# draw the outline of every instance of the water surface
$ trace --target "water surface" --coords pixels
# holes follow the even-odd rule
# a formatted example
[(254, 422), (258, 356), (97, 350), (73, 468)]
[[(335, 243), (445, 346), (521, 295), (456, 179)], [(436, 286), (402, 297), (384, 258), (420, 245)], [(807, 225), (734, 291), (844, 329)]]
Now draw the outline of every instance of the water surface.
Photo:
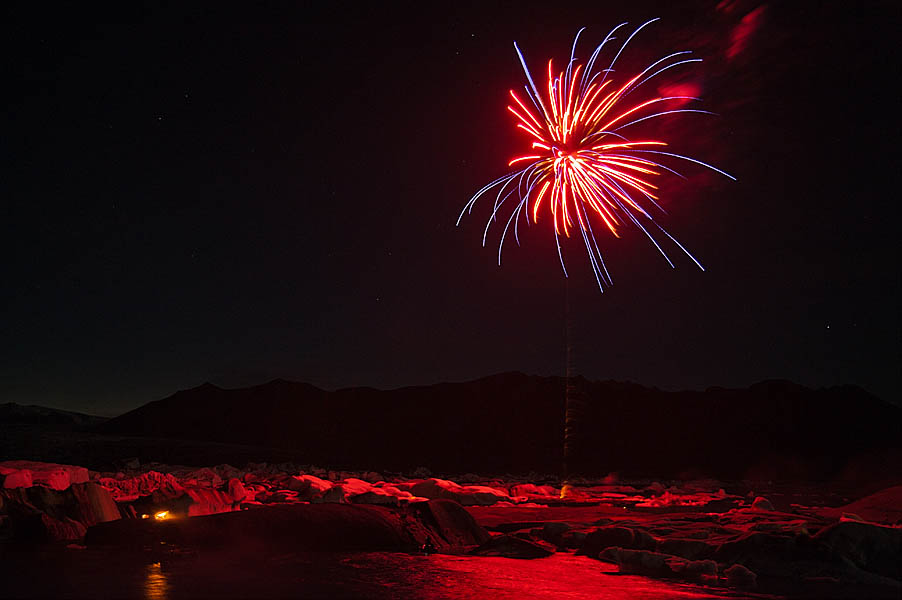
[(186, 553), (175, 550), (151, 553), (124, 553), (101, 549), (46, 549), (8, 554), (0, 566), (1, 598), (118, 598), (160, 600), (191, 598), (397, 598), (430, 599), (509, 598), (627, 600), (704, 599), (742, 597), (701, 587), (616, 574), (616, 567), (589, 558), (563, 553), (537, 560), (437, 555), (424, 556), (395, 553), (294, 553), (274, 556), (248, 548), (239, 547), (213, 552)]

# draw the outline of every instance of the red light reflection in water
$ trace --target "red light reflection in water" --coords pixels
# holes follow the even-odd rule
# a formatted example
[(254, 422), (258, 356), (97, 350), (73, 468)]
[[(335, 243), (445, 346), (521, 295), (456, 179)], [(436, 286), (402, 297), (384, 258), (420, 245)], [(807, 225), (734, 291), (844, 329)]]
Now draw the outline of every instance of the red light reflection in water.
[[(721, 594), (716, 591), (698, 586), (659, 581), (637, 576), (619, 575), (615, 566), (585, 557), (562, 553), (544, 559), (524, 560), (489, 557), (448, 556), (444, 555), (412, 556), (384, 553), (354, 555), (343, 562), (360, 570), (360, 575), (385, 590), (394, 590), (398, 597), (458, 599), (482, 598), (505, 599), (552, 599), (645, 600), (739, 598), (734, 594)], [(380, 575), (382, 568), (393, 567)]]
[(172, 548), (149, 561), (146, 553), (97, 548), (14, 553), (0, 561), (0, 596), (14, 598), (70, 598), (74, 599), (119, 598), (134, 600), (178, 600), (200, 598), (234, 599), (317, 598), (367, 598), (377, 600), (411, 599), (415, 600), (484, 598), (488, 599), (601, 600), (741, 599), (749, 596), (704, 587), (618, 574), (615, 566), (585, 557), (562, 553), (536, 560), (436, 555), (424, 556), (389, 552), (367, 553), (309, 553), (268, 554), (261, 548), (249, 548), (240, 545), (215, 551), (185, 552)]

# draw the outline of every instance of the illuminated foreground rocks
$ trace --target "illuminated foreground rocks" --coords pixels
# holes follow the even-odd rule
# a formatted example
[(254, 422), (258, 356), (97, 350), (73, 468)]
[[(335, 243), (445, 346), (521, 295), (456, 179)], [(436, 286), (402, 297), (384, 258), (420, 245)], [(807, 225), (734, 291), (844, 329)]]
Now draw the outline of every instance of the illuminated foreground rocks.
[(84, 536), (87, 528), (95, 524), (120, 519), (119, 507), (106, 489), (94, 482), (74, 483), (61, 491), (40, 485), (0, 490), (0, 506), (8, 521), (9, 535), (18, 542), (43, 542), (75, 540)]
[(67, 489), (71, 485), (77, 483), (86, 483), (89, 479), (89, 470), (83, 467), (23, 460), (0, 462), (0, 480), (2, 480), (1, 488), (10, 489), (39, 485), (59, 491)]
[[(539, 485), (515, 478), (486, 478), (470, 475), (451, 480), (432, 477), (430, 473), (411, 474), (330, 471), (316, 467), (287, 464), (250, 464), (241, 470), (228, 465), (200, 468), (155, 464), (123, 472), (89, 473), (91, 482), (71, 483), (81, 467), (68, 468), (69, 486), (61, 491), (60, 465), (7, 467), (7, 486), (0, 490), (0, 542), (41, 542), (85, 540), (89, 546), (159, 552), (199, 549), (203, 555), (224, 550), (255, 556), (267, 552), (364, 551), (472, 553), (477, 556), (532, 558), (572, 552), (616, 565), (622, 573), (789, 596), (804, 588), (808, 597), (898, 597), (902, 590), (902, 487), (888, 488), (844, 505), (825, 508), (819, 489), (714, 481), (602, 483), (578, 482), (575, 497), (562, 499), (559, 485)], [(153, 516), (164, 511), (167, 518), (157, 520)], [(843, 585), (853, 593), (838, 594)]]
[(274, 506), (198, 517), (157, 519), (125, 520), (100, 524), (88, 529), (85, 540), (87, 546), (111, 546), (126, 549), (158, 549), (164, 546), (169, 549), (227, 548), (240, 547), (262, 552), (311, 551), (347, 552), (360, 551), (383, 551), (416, 552), (426, 548), (441, 552), (460, 552), (489, 540), (489, 534), (459, 505), (450, 501), (438, 500), (399, 509), (370, 505), (336, 504), (303, 504)]

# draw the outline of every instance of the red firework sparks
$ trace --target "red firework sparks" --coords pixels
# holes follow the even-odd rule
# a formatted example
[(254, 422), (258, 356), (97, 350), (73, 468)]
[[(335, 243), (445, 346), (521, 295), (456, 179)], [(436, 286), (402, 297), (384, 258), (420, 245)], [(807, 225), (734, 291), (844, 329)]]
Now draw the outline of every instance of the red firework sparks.
[(579, 231), (583, 239), (600, 289), (612, 284), (592, 228), (592, 219), (600, 220), (608, 231), (618, 238), (618, 227), (631, 223), (643, 231), (672, 266), (670, 259), (642, 222), (653, 225), (681, 249), (701, 268), (701, 264), (656, 222), (642, 203), (650, 203), (660, 210), (653, 178), (666, 171), (682, 177), (679, 173), (657, 161), (675, 158), (699, 164), (733, 179), (729, 174), (695, 159), (664, 151), (665, 141), (629, 138), (632, 126), (649, 119), (675, 113), (712, 113), (703, 110), (678, 108), (688, 102), (700, 101), (697, 97), (681, 95), (657, 96), (639, 101), (629, 99), (648, 81), (671, 68), (702, 60), (688, 57), (689, 51), (676, 52), (662, 58), (619, 86), (614, 84), (613, 66), (629, 41), (653, 19), (638, 27), (624, 42), (607, 68), (598, 69), (596, 63), (604, 46), (615, 39), (614, 35), (625, 23), (612, 30), (583, 66), (574, 57), (581, 29), (576, 35), (566, 69), (555, 73), (551, 59), (547, 66), (547, 88), (539, 92), (518, 46), (514, 44), (528, 81), (523, 98), (514, 91), (509, 92), (514, 102), (507, 108), (517, 119), (517, 127), (529, 135), (531, 152), (510, 160), (509, 166), (526, 163), (525, 167), (498, 179), (482, 188), (465, 207), (457, 224), (485, 192), (498, 188), (493, 211), (485, 230), (483, 246), (491, 223), (495, 221), (502, 206), (512, 197), (519, 201), (512, 211), (502, 234), (498, 256), (499, 266), (504, 239), (512, 224), (517, 242), (519, 217), (524, 210), (526, 223), (539, 221), (541, 210), (550, 214), (562, 266), (566, 276), (559, 236), (570, 237), (571, 230)]

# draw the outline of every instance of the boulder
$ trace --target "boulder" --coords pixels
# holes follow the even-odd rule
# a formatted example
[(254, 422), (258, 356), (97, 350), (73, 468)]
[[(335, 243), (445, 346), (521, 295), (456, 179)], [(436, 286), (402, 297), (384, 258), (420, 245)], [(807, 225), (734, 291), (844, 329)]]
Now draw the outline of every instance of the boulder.
[(440, 539), (440, 543), (435, 546), (444, 545), (449, 548), (467, 547), (481, 544), (489, 540), (491, 536), (484, 528), (480, 526), (469, 512), (460, 505), (452, 501), (446, 500), (432, 500), (425, 502), (420, 502), (410, 505), (409, 511), (431, 531), (435, 532)]
[(560, 491), (549, 485), (542, 485), (538, 486), (530, 483), (513, 485), (508, 492), (511, 497), (526, 497), (530, 499), (541, 498), (560, 498)]
[(108, 490), (94, 482), (88, 482), (72, 485), (69, 490), (77, 502), (77, 507), (74, 518), (88, 527), (98, 523), (117, 520), (121, 518), (121, 513), (119, 507)]
[(655, 578), (670, 577), (674, 574), (667, 562), (673, 559), (682, 560), (665, 554), (650, 551), (629, 549), (614, 546), (605, 548), (597, 557), (601, 560), (619, 565), (621, 573), (636, 574)]
[(735, 564), (723, 571), (727, 581), (728, 586), (741, 589), (753, 589), (756, 585), (756, 581), (757, 577), (755, 573), (741, 564)]
[(377, 472), (367, 471), (361, 475), (361, 478), (366, 481), (373, 484), (384, 480), (383, 475)]
[(563, 535), (570, 531), (571, 527), (568, 523), (560, 522), (545, 522), (542, 528), (540, 535), (544, 540), (557, 546), (562, 546)]
[(36, 528), (33, 532), (29, 532), (27, 537), (32, 541), (48, 542), (51, 541), (66, 541), (77, 540), (83, 538), (86, 532), (87, 528), (84, 524), (68, 517), (63, 517), (58, 519), (45, 514), (41, 514), (39, 520), (35, 520), (31, 526)]
[(656, 548), (658, 552), (678, 556), (687, 559), (692, 560), (708, 558), (713, 555), (715, 548), (713, 545), (701, 540), (691, 539), (669, 538), (659, 542)]
[(752, 504), (752, 509), (762, 511), (774, 511), (774, 508), (772, 504), (767, 498), (761, 497), (756, 497)]
[(379, 491), (374, 490), (355, 495), (349, 499), (350, 502), (358, 504), (373, 504), (391, 506), (398, 506), (400, 502), (399, 498), (393, 495)]
[(902, 529), (860, 522), (844, 521), (822, 529), (814, 539), (849, 560), (861, 569), (898, 580), (902, 578)]
[(393, 484), (387, 484), (383, 482), (379, 482), (375, 487), (380, 489), (390, 495), (394, 496), (399, 499), (399, 501), (413, 502), (418, 501), (426, 501), (427, 499), (414, 496), (410, 493), (409, 489)]
[(194, 517), (195, 516), (208, 515), (232, 511), (236, 503), (228, 493), (218, 490), (201, 487), (196, 488), (188, 488), (184, 491), (191, 501), (188, 507), (188, 516)]
[(463, 506), (485, 506), (494, 504), (498, 502), (512, 502), (513, 499), (505, 492), (498, 489), (487, 486), (470, 485), (463, 486), (463, 490), (458, 500)]
[(434, 478), (430, 478), (414, 484), (410, 489), (410, 493), (415, 496), (431, 499), (444, 499), (453, 500), (465, 506), (472, 506), (476, 505), (483, 506), (495, 504), (500, 501), (512, 501), (511, 497), (504, 492), (493, 487), (472, 485), (468, 486), (462, 486), (452, 481)]
[(822, 515), (833, 518), (840, 518), (844, 513), (856, 515), (862, 520), (889, 525), (902, 524), (902, 486), (895, 486), (882, 490), (841, 507), (822, 509), (818, 511)]
[(228, 482), (228, 493), (234, 502), (239, 503), (248, 498), (249, 500), (247, 491), (243, 483), (237, 478), (232, 477)]
[(498, 556), (502, 557), (526, 559), (543, 558), (554, 554), (555, 549), (546, 543), (525, 539), (511, 534), (503, 534), (492, 538), (470, 552), (471, 554), (479, 556)]
[[(4, 484), (5, 488), (22, 487), (28, 487), (18, 483), (27, 481), (29, 474), (34, 485), (41, 485), (59, 491), (67, 489), (71, 484), (89, 482), (89, 473), (87, 469), (79, 466), (21, 460), (16, 461), (5, 461), (0, 464), (0, 475), (5, 475)], [(7, 480), (12, 476), (11, 483), (7, 485)], [(29, 472), (19, 475), (15, 475), (20, 472)]]
[(134, 477), (121, 478), (101, 477), (98, 482), (112, 493), (114, 499), (122, 502), (135, 500), (142, 496), (147, 496), (162, 490), (163, 496), (174, 497), (181, 495), (184, 489), (178, 479), (170, 474), (165, 474), (155, 471), (149, 471)]
[(204, 467), (204, 468), (193, 470), (188, 472), (175, 474), (178, 478), (181, 484), (186, 487), (190, 486), (195, 487), (218, 487), (222, 485), (223, 480), (217, 472), (212, 469)]
[(583, 531), (571, 530), (562, 534), (557, 544), (560, 548), (571, 550), (578, 550), (585, 541), (587, 534)]
[(609, 547), (598, 556), (601, 560), (617, 564), (620, 568), (621, 573), (639, 575), (656, 578), (678, 579), (688, 581), (710, 581), (717, 576), (717, 564), (712, 560), (704, 560), (692, 561), (668, 554), (643, 550), (626, 549), (617, 547)]
[(345, 490), (341, 485), (337, 484), (331, 487), (321, 494), (312, 498), (310, 502), (317, 503), (346, 503), (346, 495)]
[(718, 570), (717, 562), (711, 560), (691, 560), (683, 562), (677, 562), (671, 561), (670, 565), (674, 572), (683, 579), (698, 581), (708, 581), (716, 579)]
[(656, 546), (656, 541), (648, 532), (638, 529), (633, 529), (625, 527), (610, 526), (608, 527), (601, 527), (589, 532), (579, 549), (578, 554), (597, 557), (600, 552), (609, 547), (618, 547), (627, 549), (654, 550)]
[(31, 471), (24, 469), (17, 470), (11, 469), (4, 469), (0, 466), (0, 480), (4, 489), (28, 488), (33, 485), (33, 477)]
[(292, 476), (288, 483), (288, 489), (298, 492), (298, 498), (303, 501), (311, 502), (319, 498), (334, 486), (332, 483), (313, 475), (305, 474), (304, 475)]
[(212, 468), (223, 480), (239, 479), (244, 476), (244, 471), (241, 470), (228, 464), (221, 464)]
[(72, 485), (61, 491), (41, 486), (2, 490), (4, 508), (8, 515), (13, 537), (23, 541), (39, 542), (77, 539), (83, 536), (87, 527), (95, 524), (120, 519), (120, 510), (107, 490), (92, 481)]

